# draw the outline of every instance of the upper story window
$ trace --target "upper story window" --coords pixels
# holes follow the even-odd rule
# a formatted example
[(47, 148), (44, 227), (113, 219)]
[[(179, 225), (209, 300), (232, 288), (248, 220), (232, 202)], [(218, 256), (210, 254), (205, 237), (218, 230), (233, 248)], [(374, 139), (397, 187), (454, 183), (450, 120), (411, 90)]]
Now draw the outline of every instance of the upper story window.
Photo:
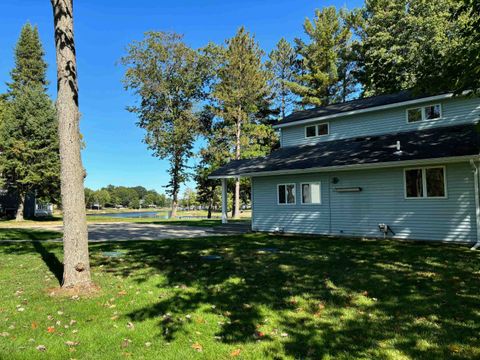
[(406, 198), (446, 198), (445, 167), (440, 167), (433, 167), (413, 168), (405, 170), (405, 194)]
[(295, 204), (296, 202), (296, 188), (295, 184), (291, 183), (293, 184), (279, 184), (277, 187), (277, 195), (278, 203), (279, 205), (290, 204)]
[(407, 109), (407, 119), (408, 123), (412, 123), (421, 121), (430, 120), (435, 120), (441, 118), (442, 114), (441, 113), (441, 104), (435, 104), (416, 108)]
[(323, 123), (315, 125), (310, 125), (305, 127), (305, 138), (314, 137), (328, 135), (329, 133), (329, 123)]

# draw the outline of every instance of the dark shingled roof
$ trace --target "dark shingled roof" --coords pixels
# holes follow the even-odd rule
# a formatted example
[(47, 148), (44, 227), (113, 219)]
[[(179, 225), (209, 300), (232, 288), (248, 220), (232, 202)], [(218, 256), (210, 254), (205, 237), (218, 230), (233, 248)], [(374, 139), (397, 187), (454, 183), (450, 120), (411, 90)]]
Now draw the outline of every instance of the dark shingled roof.
[(439, 94), (420, 95), (418, 94), (415, 95), (412, 91), (406, 90), (393, 94), (389, 94), (370, 97), (339, 103), (329, 105), (295, 112), (287, 116), (275, 125), (280, 125), (306, 119), (329, 116), (341, 113), (359, 110), (398, 103), (419, 99), (436, 95), (441, 95)]
[[(282, 148), (265, 157), (246, 160), (234, 160), (209, 175), (213, 177), (234, 176), (256, 173), (291, 170), (300, 170), (353, 165), (397, 162), (411, 160), (419, 160), (476, 155), (480, 155), (480, 126), (476, 124), (464, 124), (455, 126), (441, 127), (375, 136), (362, 137), (322, 142), (311, 145), (302, 145)], [(399, 140), (401, 145), (402, 154), (396, 154), (396, 144)]]

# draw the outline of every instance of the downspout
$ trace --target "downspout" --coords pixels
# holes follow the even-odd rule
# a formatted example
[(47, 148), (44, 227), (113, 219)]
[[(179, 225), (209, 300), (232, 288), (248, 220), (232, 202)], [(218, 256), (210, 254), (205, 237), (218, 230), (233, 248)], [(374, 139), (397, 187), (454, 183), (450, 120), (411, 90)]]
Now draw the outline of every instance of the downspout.
[(479, 177), (480, 176), (479, 167), (476, 165), (474, 159), (470, 160), (470, 164), (473, 170), (474, 176), (474, 186), (475, 194), (476, 216), (476, 223), (477, 241), (471, 249), (471, 250), (475, 250), (480, 248), (480, 199), (479, 194), (480, 190)]

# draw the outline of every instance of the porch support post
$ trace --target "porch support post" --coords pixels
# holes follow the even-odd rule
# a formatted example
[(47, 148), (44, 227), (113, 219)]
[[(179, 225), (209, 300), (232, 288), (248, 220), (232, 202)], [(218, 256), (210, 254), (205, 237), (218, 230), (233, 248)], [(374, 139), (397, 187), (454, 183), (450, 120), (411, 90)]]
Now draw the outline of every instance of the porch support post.
[(477, 165), (473, 159), (470, 162), (471, 166), (473, 170), (474, 178), (475, 206), (476, 204), (476, 234), (477, 232), (476, 240), (477, 240), (473, 247), (472, 246), (471, 250), (475, 250), (479, 248), (480, 248), (480, 184), (479, 186), (480, 178), (480, 173), (478, 165)]
[(222, 188), (222, 223), (224, 224), (228, 223), (227, 216), (227, 201), (228, 197), (227, 192), (227, 180), (226, 178), (222, 178), (221, 180)]

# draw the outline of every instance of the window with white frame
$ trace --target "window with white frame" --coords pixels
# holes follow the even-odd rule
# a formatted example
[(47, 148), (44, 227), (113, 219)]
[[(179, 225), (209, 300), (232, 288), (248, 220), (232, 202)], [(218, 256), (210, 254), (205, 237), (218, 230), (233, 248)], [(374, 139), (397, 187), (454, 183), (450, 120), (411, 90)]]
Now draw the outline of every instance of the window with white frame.
[(293, 184), (279, 184), (277, 187), (277, 196), (278, 204), (295, 204), (296, 202), (296, 188), (295, 184), (291, 183)]
[(301, 186), (301, 192), (302, 204), (321, 204), (321, 186), (320, 182), (316, 182), (312, 183), (302, 183)]
[(310, 137), (314, 137), (328, 135), (329, 133), (329, 123), (322, 123), (320, 124), (314, 125), (310, 125), (305, 127), (305, 137), (309, 138)]
[(435, 104), (416, 108), (407, 109), (407, 120), (409, 123), (413, 123), (421, 121), (430, 120), (435, 120), (441, 118), (442, 114), (441, 113), (441, 104)]
[(445, 167), (441, 166), (435, 167), (428, 167), (405, 169), (405, 194), (406, 198), (442, 198), (446, 197)]

